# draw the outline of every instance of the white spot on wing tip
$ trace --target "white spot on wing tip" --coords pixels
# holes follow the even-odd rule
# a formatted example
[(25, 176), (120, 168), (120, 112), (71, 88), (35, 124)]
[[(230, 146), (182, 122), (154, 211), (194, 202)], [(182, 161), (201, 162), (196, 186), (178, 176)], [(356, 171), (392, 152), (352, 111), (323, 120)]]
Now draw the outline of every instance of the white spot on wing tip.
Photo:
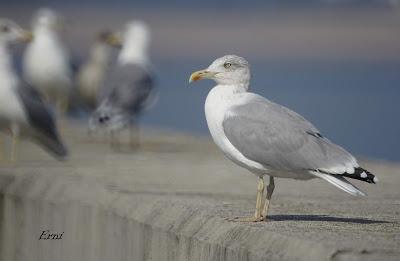
[(344, 174), (342, 173), (346, 172), (346, 167), (344, 166), (337, 166), (339, 167), (331, 168), (329, 172), (337, 174)]
[(364, 172), (363, 172), (360, 174), (361, 178), (367, 178), (367, 174)]
[(375, 176), (373, 179), (373, 180), (375, 183), (379, 182), (379, 179)]

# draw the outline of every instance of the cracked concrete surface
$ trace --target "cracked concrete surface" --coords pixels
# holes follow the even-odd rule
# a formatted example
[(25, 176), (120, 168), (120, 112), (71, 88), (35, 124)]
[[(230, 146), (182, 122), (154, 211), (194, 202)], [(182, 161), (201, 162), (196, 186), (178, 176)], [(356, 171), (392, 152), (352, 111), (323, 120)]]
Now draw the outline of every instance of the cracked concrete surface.
[[(69, 162), (56, 162), (35, 146), (25, 142), (20, 155), (21, 161), (16, 167), (4, 166), (0, 169), (0, 182), (1, 260), (202, 260), (398, 260), (400, 256), (400, 165), (386, 162), (362, 161), (363, 165), (379, 177), (381, 183), (374, 185), (353, 181), (369, 195), (358, 198), (345, 194), (322, 180), (302, 181), (277, 179), (268, 222), (249, 224), (227, 222), (223, 218), (251, 214), (254, 208), (257, 179), (245, 170), (236, 166), (223, 156), (209, 139), (194, 137), (175, 133), (148, 130), (142, 138), (141, 150), (128, 152), (114, 152), (103, 142), (98, 143), (88, 140), (82, 127), (78, 125), (65, 131), (72, 155)], [(44, 229), (64, 233), (63, 240), (51, 241), (37, 240)]]

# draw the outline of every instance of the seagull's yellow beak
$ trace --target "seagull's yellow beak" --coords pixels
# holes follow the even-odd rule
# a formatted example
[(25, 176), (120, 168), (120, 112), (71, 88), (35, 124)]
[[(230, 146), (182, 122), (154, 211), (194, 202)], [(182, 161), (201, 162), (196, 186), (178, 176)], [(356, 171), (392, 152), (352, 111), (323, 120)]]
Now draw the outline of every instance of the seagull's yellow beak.
[(192, 73), (189, 79), (189, 83), (200, 80), (205, 79), (211, 79), (218, 73), (208, 71), (206, 70), (199, 70), (201, 71), (197, 71), (193, 73)]
[(28, 31), (23, 31), (20, 37), (19, 36), (19, 41), (29, 43), (27, 42), (31, 42), (33, 40), (33, 36), (32, 32)]
[(120, 37), (113, 33), (110, 33), (107, 37), (106, 41), (109, 45), (114, 47), (118, 47), (118, 48), (122, 46), (122, 39)]

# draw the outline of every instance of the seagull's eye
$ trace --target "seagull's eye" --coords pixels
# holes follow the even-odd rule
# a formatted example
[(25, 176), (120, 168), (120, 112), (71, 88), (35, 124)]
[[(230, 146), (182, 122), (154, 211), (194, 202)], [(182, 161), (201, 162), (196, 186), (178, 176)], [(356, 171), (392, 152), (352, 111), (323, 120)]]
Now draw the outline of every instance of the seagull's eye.
[(228, 62), (224, 63), (224, 68), (228, 69), (229, 68), (230, 68), (232, 64)]
[(8, 26), (4, 25), (2, 26), (0, 26), (0, 31), (4, 33), (6, 33), (10, 31), (10, 28)]

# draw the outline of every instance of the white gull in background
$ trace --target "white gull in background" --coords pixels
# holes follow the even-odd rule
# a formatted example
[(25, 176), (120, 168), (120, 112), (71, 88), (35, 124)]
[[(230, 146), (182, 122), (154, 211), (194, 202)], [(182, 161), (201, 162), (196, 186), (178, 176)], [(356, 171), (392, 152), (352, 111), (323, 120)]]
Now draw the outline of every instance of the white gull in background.
[(32, 39), (32, 34), (23, 30), (13, 22), (9, 20), (1, 19), (0, 22), (0, 130), (12, 134), (12, 145), (10, 161), (16, 161), (16, 153), (17, 141), (20, 136), (31, 140), (43, 147), (59, 159), (64, 158), (67, 154), (67, 150), (60, 139), (52, 116), (50, 112), (42, 101), (37, 91), (19, 79), (14, 70), (12, 63), (12, 57), (9, 50), (9, 45), (14, 42), (19, 41), (26, 41)]
[[(278, 104), (272, 102), (259, 95), (249, 92), (250, 76), (250, 70), (248, 62), (244, 58), (234, 55), (227, 55), (215, 60), (207, 69), (195, 72), (190, 77), (190, 82), (202, 79), (213, 79), (217, 84), (208, 94), (205, 105), (205, 112), (208, 126), (214, 141), (227, 157), (240, 166), (247, 169), (259, 177), (257, 192), (256, 210), (254, 216), (247, 218), (238, 218), (233, 220), (244, 221), (261, 221), (266, 219), (271, 198), (274, 188), (274, 177), (300, 179), (305, 180), (318, 177), (323, 179), (353, 196), (366, 195), (344, 178), (352, 178), (371, 183), (377, 182), (377, 178), (372, 174), (359, 166), (356, 160), (349, 152), (325, 138), (311, 123), (295, 112)], [(265, 196), (263, 175), (268, 175), (270, 181)]]
[(99, 90), (111, 63), (111, 57), (113, 52), (113, 48), (120, 47), (120, 43), (113, 33), (106, 31), (99, 34), (95, 42), (91, 48), (89, 57), (87, 61), (80, 69), (77, 76), (77, 85), (79, 98), (84, 105), (90, 109), (94, 109), (96, 107), (99, 94)]
[[(99, 106), (94, 112), (89, 120), (89, 129), (93, 130), (99, 128), (103, 128), (111, 133), (111, 143), (114, 147), (119, 144), (118, 140), (120, 131), (128, 127), (130, 131), (130, 144), (133, 148), (138, 145), (138, 118), (143, 110), (147, 108), (155, 102), (154, 89), (154, 79), (151, 71), (148, 51), (150, 40), (149, 30), (146, 24), (140, 21), (132, 21), (127, 23), (124, 31), (121, 36), (122, 48), (117, 58), (116, 65), (110, 69), (110, 73), (107, 75), (101, 90)], [(136, 127), (135, 131), (132, 127)]]
[(67, 110), (69, 97), (73, 86), (73, 71), (68, 52), (61, 40), (59, 33), (63, 28), (63, 21), (60, 15), (52, 10), (44, 8), (38, 10), (33, 20), (33, 32), (35, 36), (34, 40), (28, 46), (24, 55), (23, 63), (24, 79), (37, 88), (42, 95), (46, 98), (46, 100), (56, 106), (59, 112), (63, 113)]

